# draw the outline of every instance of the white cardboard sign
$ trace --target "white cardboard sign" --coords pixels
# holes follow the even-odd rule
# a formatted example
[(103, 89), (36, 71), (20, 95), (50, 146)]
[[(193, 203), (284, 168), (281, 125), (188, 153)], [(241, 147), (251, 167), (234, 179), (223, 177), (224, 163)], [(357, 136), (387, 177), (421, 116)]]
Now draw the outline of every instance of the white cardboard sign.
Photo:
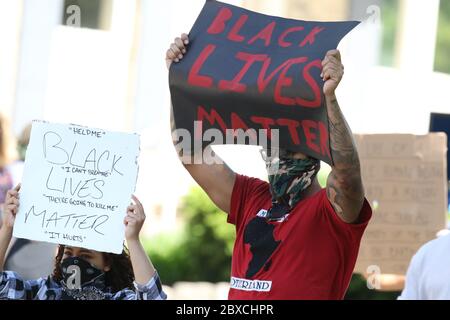
[(33, 121), (30, 141), (27, 151), (22, 186), (20, 192), (20, 205), (14, 228), (14, 237), (87, 248), (104, 252), (122, 253), (125, 228), (123, 221), (135, 187), (138, 171), (139, 135), (113, 132), (73, 125), (57, 124), (38, 121)]

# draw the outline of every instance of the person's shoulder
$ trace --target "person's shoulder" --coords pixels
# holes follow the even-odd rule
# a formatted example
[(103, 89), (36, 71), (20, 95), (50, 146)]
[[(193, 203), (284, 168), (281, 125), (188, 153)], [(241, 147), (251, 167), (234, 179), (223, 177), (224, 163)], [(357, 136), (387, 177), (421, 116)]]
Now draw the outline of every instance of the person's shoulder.
[(249, 212), (255, 211), (255, 208), (261, 209), (263, 206), (267, 206), (270, 201), (271, 197), (269, 185), (268, 183), (260, 179), (240, 174), (236, 174), (236, 178), (231, 197), (230, 211), (228, 217), (228, 222), (237, 225), (248, 217)]
[[(294, 208), (294, 210), (306, 210), (312, 212), (324, 212), (330, 210), (327, 206), (326, 199), (327, 201), (326, 193), (325, 189), (318, 189), (305, 195), (297, 204)], [(331, 209), (331, 204), (330, 207)]]
[(317, 202), (326, 201), (327, 200), (326, 189), (324, 188), (320, 188), (309, 194), (301, 201), (304, 202), (311, 202), (315, 203)]
[(239, 182), (244, 183), (252, 184), (257, 185), (263, 185), (268, 186), (268, 182), (256, 177), (252, 177), (242, 174), (240, 174), (236, 173), (236, 180), (239, 180)]
[(48, 275), (48, 276), (37, 279), (43, 281), (50, 287), (54, 287), (53, 288), (57, 287), (61, 287), (61, 285), (60, 281), (56, 280), (53, 276), (54, 275)]
[(421, 250), (432, 250), (440, 248), (449, 248), (450, 250), (450, 234), (444, 234), (446, 235), (439, 236), (435, 239), (432, 240), (428, 242), (422, 246)]
[(436, 252), (446, 251), (450, 250), (450, 234), (446, 234), (438, 237), (426, 243), (420, 247), (415, 256), (422, 257), (426, 256), (432, 254)]
[(28, 280), (29, 285), (32, 287), (37, 287), (39, 288), (44, 287), (48, 290), (49, 289), (56, 290), (61, 288), (61, 285), (59, 281), (56, 281), (52, 275), (48, 275), (48, 276), (39, 277), (39, 278), (31, 280)]
[(121, 290), (115, 292), (110, 288), (108, 288), (105, 292), (106, 299), (109, 300), (134, 300), (136, 297), (136, 292), (130, 288), (125, 288)]
[(248, 192), (253, 195), (254, 195), (260, 192), (265, 192), (269, 190), (269, 183), (265, 181), (255, 177), (251, 177), (241, 174), (236, 174), (235, 188), (239, 190), (241, 192)]
[(1, 281), (11, 281), (23, 283), (26, 283), (31, 286), (35, 286), (39, 287), (45, 285), (49, 288), (55, 288), (60, 287), (60, 284), (56, 281), (54, 280), (52, 275), (45, 276), (34, 279), (27, 279), (23, 278), (20, 274), (14, 271), (9, 270), (5, 270), (0, 273), (0, 277)]

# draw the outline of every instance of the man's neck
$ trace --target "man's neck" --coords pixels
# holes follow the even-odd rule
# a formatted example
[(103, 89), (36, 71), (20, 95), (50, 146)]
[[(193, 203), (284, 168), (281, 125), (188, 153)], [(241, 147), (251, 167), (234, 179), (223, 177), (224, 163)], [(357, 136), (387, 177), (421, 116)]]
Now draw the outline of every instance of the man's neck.
[(307, 198), (312, 196), (321, 190), (322, 190), (322, 188), (318, 182), (317, 178), (314, 178), (314, 179), (311, 185), (305, 190), (304, 191), (304, 198)]

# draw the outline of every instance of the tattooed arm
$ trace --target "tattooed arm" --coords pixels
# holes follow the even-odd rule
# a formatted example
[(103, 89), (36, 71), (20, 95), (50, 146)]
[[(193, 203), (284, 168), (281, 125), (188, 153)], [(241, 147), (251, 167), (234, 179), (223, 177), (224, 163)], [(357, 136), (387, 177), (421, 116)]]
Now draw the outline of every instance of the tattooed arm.
[(341, 62), (340, 54), (338, 50), (331, 50), (327, 54), (322, 63), (323, 68), (322, 75), (325, 82), (323, 88), (325, 96), (329, 122), (331, 154), (334, 162), (332, 169), (327, 181), (326, 192), (329, 200), (339, 217), (344, 221), (348, 223), (357, 223), (364, 199), (364, 191), (361, 176), (360, 163), (356, 147), (352, 133), (342, 113), (335, 95), (335, 91), (343, 75), (344, 68)]

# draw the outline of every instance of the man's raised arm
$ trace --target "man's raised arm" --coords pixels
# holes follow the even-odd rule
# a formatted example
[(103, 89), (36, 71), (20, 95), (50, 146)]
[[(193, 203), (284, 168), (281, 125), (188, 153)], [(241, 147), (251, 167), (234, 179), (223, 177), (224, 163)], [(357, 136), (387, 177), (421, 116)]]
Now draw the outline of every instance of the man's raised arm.
[[(180, 158), (184, 166), (193, 178), (208, 195), (213, 202), (222, 210), (229, 214), (230, 210), (230, 203), (236, 175), (216, 154), (214, 156), (218, 163), (206, 164), (202, 156), (201, 164), (194, 164), (193, 158), (194, 154), (186, 155)], [(187, 34), (182, 34), (181, 37), (176, 38), (174, 42), (170, 46), (166, 53), (166, 63), (169, 70), (171, 62), (179, 62), (187, 52), (189, 41)], [(171, 109), (171, 125), (174, 141), (175, 147), (177, 143), (177, 136), (175, 130), (174, 118)], [(202, 154), (212, 154), (212, 150), (202, 150)], [(207, 148), (211, 148), (209, 145)]]
[(335, 95), (335, 91), (343, 75), (344, 69), (341, 61), (341, 57), (338, 50), (331, 50), (327, 54), (322, 63), (323, 68), (322, 72), (322, 76), (324, 80), (324, 90), (329, 122), (331, 154), (333, 159), (334, 164), (331, 172), (328, 178), (326, 189), (328, 198), (339, 217), (344, 221), (348, 223), (357, 223), (364, 199), (364, 192), (361, 175), (360, 163), (356, 147), (352, 133), (342, 113)]

